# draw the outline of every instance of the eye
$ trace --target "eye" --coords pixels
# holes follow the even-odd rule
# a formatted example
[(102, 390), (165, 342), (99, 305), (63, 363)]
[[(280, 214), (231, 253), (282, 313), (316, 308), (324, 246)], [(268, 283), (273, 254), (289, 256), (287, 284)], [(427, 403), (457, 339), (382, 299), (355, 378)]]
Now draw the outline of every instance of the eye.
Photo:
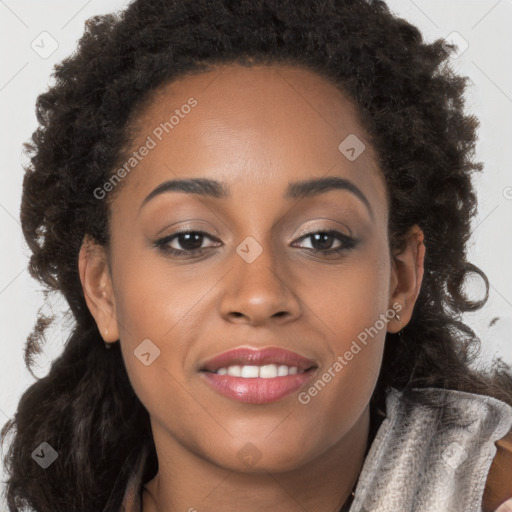
[(181, 231), (167, 236), (156, 241), (154, 245), (165, 254), (173, 255), (177, 256), (190, 255), (194, 254), (199, 255), (203, 253), (206, 248), (203, 245), (205, 239), (213, 240), (215, 239), (203, 231)]
[[(304, 247), (307, 249), (317, 253), (330, 254), (337, 254), (351, 250), (357, 246), (358, 242), (357, 240), (344, 234), (334, 230), (323, 231), (313, 232), (302, 236), (299, 240), (303, 240), (310, 239), (312, 247)], [(334, 248), (331, 246), (337, 242), (337, 246)]]
[[(182, 231), (167, 236), (156, 241), (153, 245), (166, 255), (174, 256), (203, 255), (209, 248), (218, 247), (221, 243), (219, 240), (205, 232), (199, 231)], [(333, 230), (313, 232), (302, 236), (298, 241), (310, 239), (312, 247), (303, 247), (306, 249), (315, 253), (330, 255), (343, 253), (351, 250), (357, 246), (359, 242), (355, 239), (337, 231)], [(208, 247), (202, 246), (206, 240), (211, 240), (215, 244)], [(296, 246), (297, 241), (291, 246)]]

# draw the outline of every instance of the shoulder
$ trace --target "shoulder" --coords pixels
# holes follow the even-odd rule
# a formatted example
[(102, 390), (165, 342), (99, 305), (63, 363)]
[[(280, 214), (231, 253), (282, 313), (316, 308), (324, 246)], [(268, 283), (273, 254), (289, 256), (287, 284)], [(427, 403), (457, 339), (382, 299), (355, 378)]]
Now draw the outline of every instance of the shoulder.
[[(444, 418), (438, 425), (450, 429), (457, 433), (457, 440), (466, 449), (465, 454), (476, 453), (485, 448), (488, 453), (493, 454), (495, 449), (495, 454), (480, 460), (478, 465), (482, 465), (489, 469), (484, 472), (485, 485), (482, 500), (482, 512), (497, 512), (498, 507), (512, 496), (512, 406), (495, 398), (489, 396), (458, 391), (427, 388), (418, 391), (416, 397), (421, 408), (425, 407), (433, 412), (441, 405)], [(467, 481), (479, 486), (476, 474)], [(467, 442), (462, 444), (461, 438), (466, 436)], [(465, 472), (469, 474), (469, 467)]]
[(404, 418), (423, 417), (430, 425), (433, 434), (443, 436), (449, 432), (466, 437), (476, 444), (488, 442), (494, 443), (506, 436), (512, 428), (512, 405), (490, 396), (455, 390), (430, 387), (432, 388), (414, 388), (401, 391), (391, 388), (387, 394), (386, 403), (387, 415), (393, 417), (394, 421), (403, 422)]
[[(441, 475), (445, 475), (447, 483), (453, 487), (453, 491), (462, 492), (469, 503), (473, 503), (471, 510), (476, 511), (474, 503), (480, 503), (482, 507), (481, 512), (498, 512), (497, 508), (512, 496), (512, 405), (490, 396), (452, 390), (431, 388), (415, 389), (406, 393), (396, 392), (388, 400), (389, 410), (395, 418), (402, 416), (400, 424), (419, 425), (417, 419), (421, 419), (420, 426), (415, 429), (421, 431), (429, 438), (429, 446), (424, 448), (425, 458), (434, 455), (432, 476), (434, 480)], [(500, 509), (499, 512), (512, 511), (512, 507)], [(454, 468), (451, 473), (445, 464)], [(463, 465), (464, 470), (457, 469)]]
[(501, 439), (495, 442), (497, 449), (496, 454), (494, 458), (487, 478), (483, 500), (483, 512), (493, 512), (497, 509), (499, 505), (512, 496), (512, 430)]

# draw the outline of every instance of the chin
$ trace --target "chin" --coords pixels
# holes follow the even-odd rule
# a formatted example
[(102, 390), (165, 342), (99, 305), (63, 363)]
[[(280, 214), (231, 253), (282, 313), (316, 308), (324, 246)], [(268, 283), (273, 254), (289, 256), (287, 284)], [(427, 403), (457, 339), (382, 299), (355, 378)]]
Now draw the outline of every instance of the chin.
[[(292, 442), (285, 446), (282, 445), (276, 448), (275, 443), (267, 442), (249, 441), (243, 441), (226, 448), (226, 450), (219, 454), (209, 453), (208, 458), (211, 462), (228, 470), (240, 473), (254, 474), (261, 473), (283, 473), (294, 470), (308, 463), (309, 459), (306, 455), (304, 448), (300, 443)], [(299, 451), (297, 446), (302, 446)]]

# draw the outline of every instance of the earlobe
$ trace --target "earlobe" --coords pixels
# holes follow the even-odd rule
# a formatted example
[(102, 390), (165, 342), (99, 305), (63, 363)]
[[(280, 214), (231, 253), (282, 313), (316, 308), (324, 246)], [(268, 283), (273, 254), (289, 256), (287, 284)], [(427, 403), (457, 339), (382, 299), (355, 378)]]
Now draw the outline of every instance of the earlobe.
[(409, 231), (406, 236), (405, 246), (403, 250), (394, 255), (394, 260), (392, 264), (392, 279), (390, 291), (390, 308), (394, 304), (400, 303), (401, 309), (399, 310), (401, 323), (397, 320), (390, 322), (388, 332), (397, 332), (409, 322), (412, 315), (413, 309), (420, 291), (424, 272), (424, 261), (425, 253), (424, 236), (423, 232), (418, 225), (414, 225)]
[(79, 255), (78, 265), (80, 278), (84, 295), (88, 308), (95, 320), (99, 331), (105, 342), (113, 342), (119, 339), (114, 295), (111, 277), (105, 248), (86, 235), (83, 240)]

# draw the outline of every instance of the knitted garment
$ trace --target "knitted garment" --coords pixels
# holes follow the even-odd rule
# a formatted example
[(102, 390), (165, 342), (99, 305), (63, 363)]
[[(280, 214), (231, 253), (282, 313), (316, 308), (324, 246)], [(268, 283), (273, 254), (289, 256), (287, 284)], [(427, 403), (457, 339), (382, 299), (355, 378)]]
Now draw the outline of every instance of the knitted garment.
[(350, 512), (482, 512), (482, 500), (488, 474), (497, 449), (494, 443), (506, 435), (512, 428), (512, 406), (491, 397), (458, 391), (428, 388), (411, 390), (406, 399), (402, 392), (392, 389), (386, 397), (386, 417), (380, 427), (365, 460), (358, 482)]
[[(505, 436), (512, 428), (512, 406), (488, 396), (437, 388), (413, 389), (405, 393), (391, 388), (386, 395), (386, 416), (379, 428), (365, 459), (355, 491), (355, 496), (349, 512), (482, 512), (482, 500), (488, 474), (497, 449), (494, 443)], [(142, 512), (142, 486), (140, 481), (141, 467), (128, 484), (122, 512)]]

